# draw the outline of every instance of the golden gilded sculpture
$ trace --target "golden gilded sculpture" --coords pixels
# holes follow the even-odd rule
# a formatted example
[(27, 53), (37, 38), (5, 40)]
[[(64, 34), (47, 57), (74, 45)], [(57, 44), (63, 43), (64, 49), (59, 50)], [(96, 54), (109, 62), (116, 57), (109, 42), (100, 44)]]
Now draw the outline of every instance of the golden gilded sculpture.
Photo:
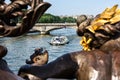
[[(108, 32), (110, 31), (108, 30), (113, 28), (111, 26), (120, 21), (120, 9), (117, 9), (118, 5), (115, 5), (111, 8), (107, 8), (100, 14), (99, 15), (99, 16), (92, 21), (91, 24), (86, 27), (87, 31), (88, 30), (95, 35), (97, 31), (104, 29)], [(83, 50), (90, 51), (91, 50), (90, 47), (90, 42), (93, 40), (91, 38), (87, 38), (87, 41), (85, 36), (84, 35), (82, 39), (80, 42), (80, 43), (83, 47)]]

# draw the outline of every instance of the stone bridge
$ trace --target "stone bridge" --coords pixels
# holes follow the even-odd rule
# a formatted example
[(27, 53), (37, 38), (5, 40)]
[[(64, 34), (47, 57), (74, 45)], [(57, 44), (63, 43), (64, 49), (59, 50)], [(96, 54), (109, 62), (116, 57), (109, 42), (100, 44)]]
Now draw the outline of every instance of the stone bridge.
[(33, 31), (38, 31), (42, 34), (49, 34), (50, 32), (50, 31), (58, 29), (65, 28), (69, 27), (74, 28), (76, 29), (77, 27), (76, 23), (38, 23), (30, 30)]

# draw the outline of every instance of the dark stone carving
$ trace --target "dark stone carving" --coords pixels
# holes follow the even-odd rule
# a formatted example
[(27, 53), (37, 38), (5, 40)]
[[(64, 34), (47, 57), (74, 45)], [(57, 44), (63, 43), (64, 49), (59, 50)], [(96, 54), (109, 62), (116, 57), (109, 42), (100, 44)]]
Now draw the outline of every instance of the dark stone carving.
[[(4, 55), (5, 57), (8, 51), (6, 47), (0, 45), (0, 80), (23, 80), (23, 78), (26, 80), (41, 80), (39, 78), (33, 75), (28, 74), (22, 75), (22, 77), (19, 76), (13, 73), (11, 69), (9, 67), (6, 61), (6, 60), (3, 59)], [(48, 56), (49, 58), (47, 50), (43, 50), (43, 48), (36, 48), (34, 53), (30, 56), (30, 61), (27, 61), (27, 64), (30, 64), (34, 66), (41, 66), (45, 64), (47, 64), (48, 60)]]
[[(26, 64), (29, 64), (35, 66), (40, 66), (44, 65), (48, 63), (48, 57), (49, 59), (48, 51), (44, 49), (41, 47), (42, 48), (37, 48), (33, 51), (36, 51), (30, 56), (30, 60), (27, 59), (26, 62)], [(23, 74), (19, 75), (26, 80), (42, 80), (36, 76), (29, 74), (24, 74), (22, 75)]]
[(78, 19), (77, 24), (78, 27), (77, 32), (79, 36), (82, 36), (82, 40), (80, 43), (82, 44), (83, 48), (83, 50), (81, 51), (73, 52), (65, 54), (59, 57), (53, 61), (49, 62), (49, 63), (42, 66), (38, 66), (26, 65), (22, 66), (19, 71), (19, 75), (22, 74), (30, 74), (34, 75), (38, 77), (42, 80), (45, 80), (49, 78), (68, 79), (74, 79), (74, 78), (78, 80), (120, 80), (120, 57), (120, 13), (118, 9), (117, 8), (116, 10), (117, 6), (116, 4), (114, 7), (110, 9), (108, 8), (101, 14), (92, 19), (88, 19), (85, 15), (80, 16), (81, 19)]
[(23, 80), (23, 79), (12, 72), (9, 67), (6, 61), (6, 60), (3, 59), (3, 57), (7, 54), (7, 50), (8, 51), (6, 47), (0, 45), (0, 80)]
[[(50, 3), (44, 2), (41, 0), (10, 0), (11, 2), (10, 4), (6, 4), (5, 1), (6, 0), (0, 0), (0, 36), (4, 37), (5, 36), (13, 37), (22, 35), (22, 34), (26, 33), (34, 26), (37, 21), (51, 5)], [(10, 70), (8, 65), (6, 61), (6, 60), (3, 59), (4, 56), (6, 56), (7, 52), (8, 51), (6, 47), (0, 45), (0, 80), (22, 80), (24, 79), (20, 77), (15, 74)], [(19, 18), (21, 18), (21, 23), (18, 24)], [(38, 51), (39, 50), (36, 50), (36, 54)], [(46, 61), (47, 64), (47, 59), (45, 59)], [(29, 5), (30, 7), (30, 8), (28, 7)], [(35, 60), (36, 62), (36, 57)], [(39, 61), (41, 61), (40, 59)]]
[[(19, 36), (27, 32), (34, 26), (37, 21), (44, 13), (51, 5), (50, 3), (44, 2), (41, 0), (31, 0), (33, 1), (29, 0), (11, 0), (11, 3), (10, 4), (6, 4), (4, 0), (0, 0), (0, 36), (11, 36), (9, 37)], [(18, 24), (18, 19), (22, 18), (20, 19), (22, 19), (21, 23)], [(30, 7), (28, 10), (29, 5)]]

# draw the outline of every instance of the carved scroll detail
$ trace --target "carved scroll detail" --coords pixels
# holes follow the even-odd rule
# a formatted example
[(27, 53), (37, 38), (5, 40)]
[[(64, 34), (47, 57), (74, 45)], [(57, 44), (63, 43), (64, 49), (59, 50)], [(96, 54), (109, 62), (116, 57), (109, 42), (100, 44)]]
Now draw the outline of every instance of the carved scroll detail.
[[(33, 1), (27, 0), (11, 0), (11, 3), (7, 5), (4, 1), (5, 0), (1, 1), (0, 2), (0, 36), (7, 36), (12, 37), (19, 36), (27, 32), (34, 26), (37, 21), (44, 13), (51, 5), (50, 3), (44, 2), (41, 0), (31, 0)], [(20, 22), (18, 26), (17, 23), (18, 25), (18, 20), (20, 18), (22, 18), (21, 24)], [(30, 5), (30, 7), (28, 10), (28, 6)]]

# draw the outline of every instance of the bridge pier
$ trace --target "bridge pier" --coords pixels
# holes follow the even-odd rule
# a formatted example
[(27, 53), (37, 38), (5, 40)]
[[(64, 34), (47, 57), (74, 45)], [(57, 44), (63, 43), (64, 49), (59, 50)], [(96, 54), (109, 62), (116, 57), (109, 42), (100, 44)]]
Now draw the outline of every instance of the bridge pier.
[(50, 32), (42, 31), (40, 31), (41, 36), (42, 35), (46, 35), (51, 33)]
[(47, 31), (46, 30), (46, 26), (42, 27), (41, 26), (40, 31), (41, 35), (45, 35), (50, 33)]

